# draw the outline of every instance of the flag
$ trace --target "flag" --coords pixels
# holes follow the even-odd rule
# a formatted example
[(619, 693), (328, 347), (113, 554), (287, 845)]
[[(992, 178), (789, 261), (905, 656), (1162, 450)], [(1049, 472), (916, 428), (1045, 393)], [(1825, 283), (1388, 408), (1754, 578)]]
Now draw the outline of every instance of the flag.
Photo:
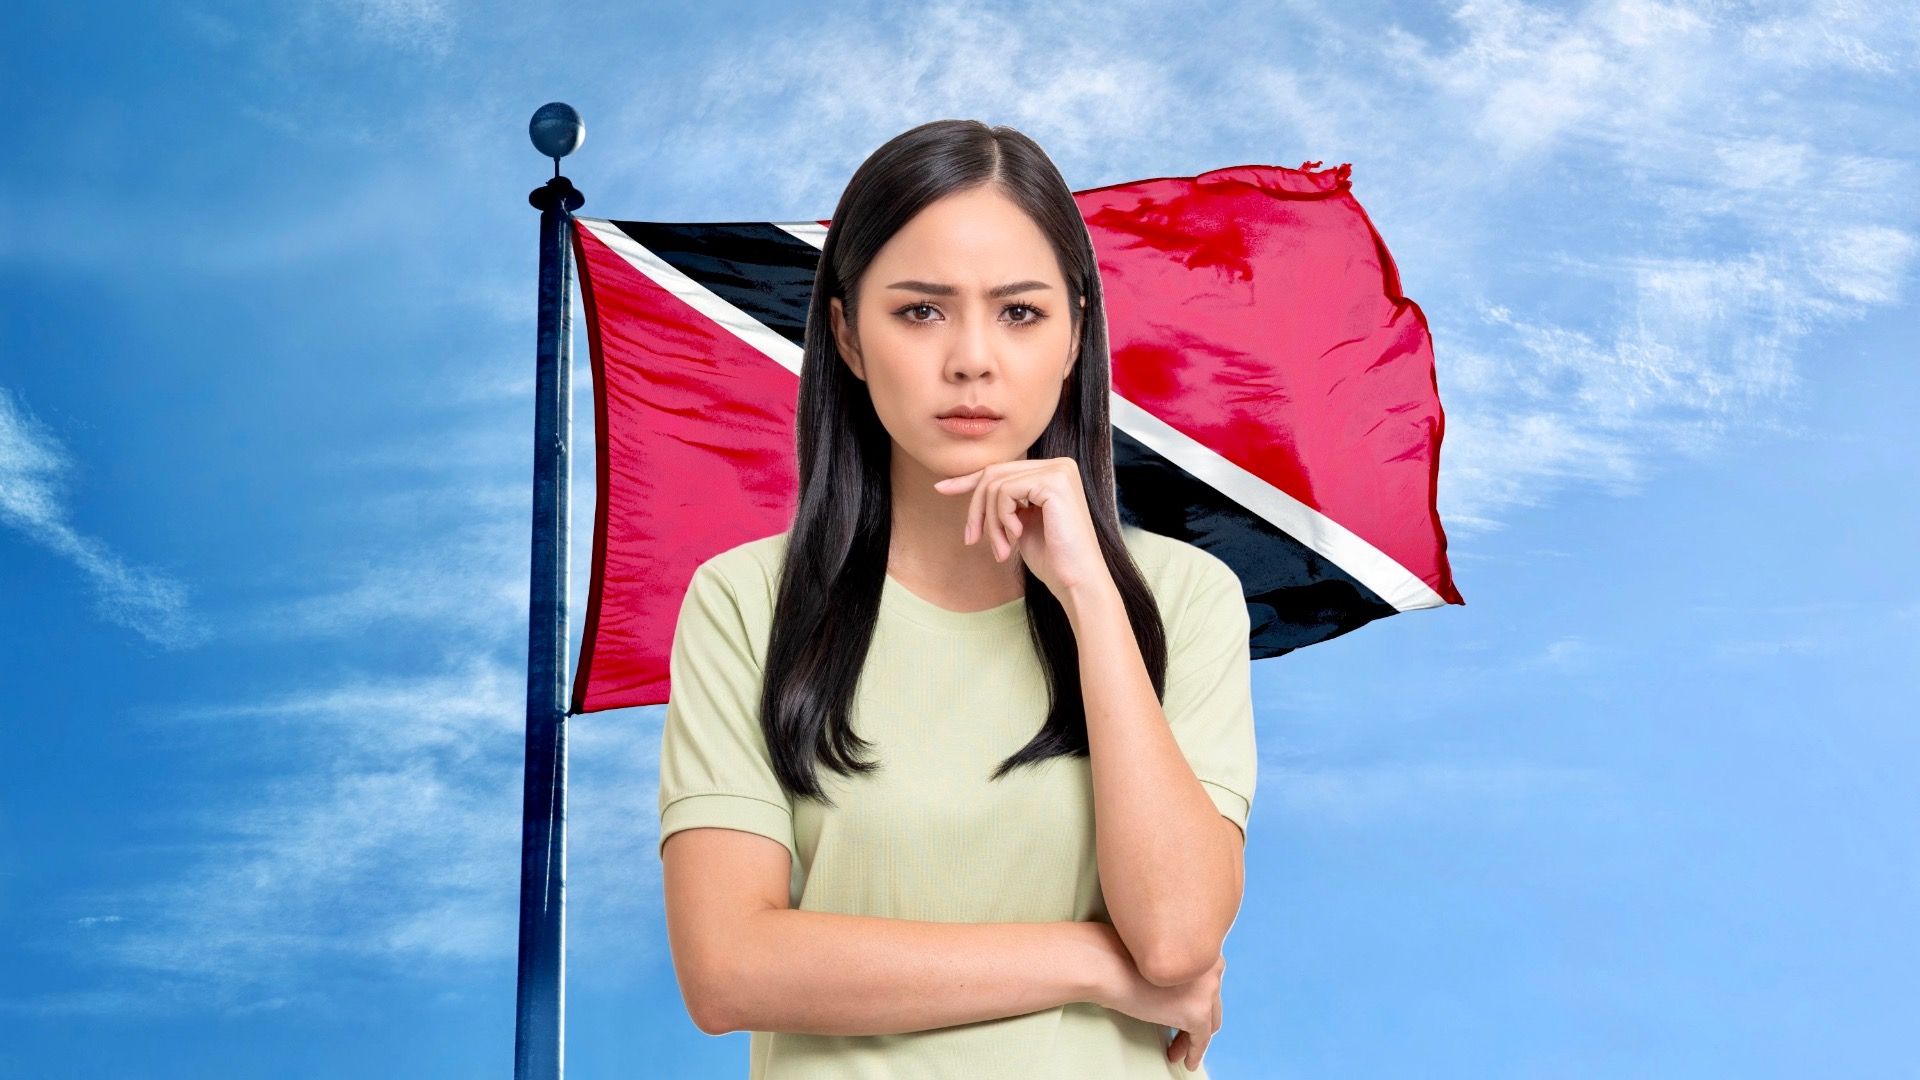
[[(1122, 521), (1195, 544), (1226, 561), (1242, 581), (1251, 618), (1250, 657), (1275, 657), (1402, 611), (1464, 603), (1453, 582), (1435, 499), (1444, 422), (1425, 315), (1402, 292), (1394, 260), (1351, 191), (1349, 164), (1323, 171), (1310, 161), (1297, 168), (1246, 164), (1186, 177), (1148, 179), (1074, 192), (1098, 259), (1110, 339), (1115, 482)], [(571, 709), (579, 713), (666, 702), (673, 624), (694, 569), (712, 554), (789, 528), (798, 493), (794, 430), (803, 334), (818, 259), (830, 222), (660, 222), (576, 217), (573, 232), (594, 384), (597, 500), (586, 620)]]

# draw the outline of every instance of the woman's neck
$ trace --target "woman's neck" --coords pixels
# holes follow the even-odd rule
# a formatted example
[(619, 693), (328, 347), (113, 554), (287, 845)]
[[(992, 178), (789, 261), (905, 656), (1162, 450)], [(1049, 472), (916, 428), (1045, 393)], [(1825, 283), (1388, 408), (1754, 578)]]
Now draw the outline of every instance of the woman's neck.
[(899, 464), (904, 455), (896, 453), (892, 481), (892, 520), (887, 572), (916, 594), (942, 607), (962, 611), (985, 610), (1025, 595), (1025, 575), (1018, 558), (996, 561), (990, 536), (983, 534), (970, 546), (962, 541), (973, 492), (948, 496), (932, 488), (942, 478), (914, 464)]

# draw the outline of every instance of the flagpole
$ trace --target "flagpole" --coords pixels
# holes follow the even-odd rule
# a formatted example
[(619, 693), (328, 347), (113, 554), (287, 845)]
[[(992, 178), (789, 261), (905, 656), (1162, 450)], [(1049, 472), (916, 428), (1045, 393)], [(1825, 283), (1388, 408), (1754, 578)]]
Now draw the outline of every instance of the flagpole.
[(566, 721), (569, 636), (568, 604), (570, 520), (572, 214), (585, 200), (559, 172), (559, 160), (581, 145), (585, 128), (575, 109), (557, 101), (538, 108), (530, 124), (530, 137), (540, 153), (554, 159), (554, 178), (529, 194), (529, 202), (540, 210), (536, 393), (517, 1002), (515, 1080), (561, 1080), (564, 1059)]

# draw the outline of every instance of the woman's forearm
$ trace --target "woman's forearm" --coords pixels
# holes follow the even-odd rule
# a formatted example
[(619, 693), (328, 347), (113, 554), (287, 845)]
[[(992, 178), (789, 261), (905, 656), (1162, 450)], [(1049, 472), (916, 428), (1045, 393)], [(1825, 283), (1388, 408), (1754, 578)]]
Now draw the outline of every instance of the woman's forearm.
[(1024, 1014), (1080, 1001), (1101, 1001), (1125, 976), (1130, 960), (1117, 934), (1107, 924), (1094, 922), (975, 923), (904, 920), (793, 909), (767, 909), (742, 920), (739, 937), (729, 954), (731, 971), (715, 990), (719, 1000), (713, 1003), (722, 1032), (744, 1030), (836, 1035), (868, 1035), (910, 1032)]

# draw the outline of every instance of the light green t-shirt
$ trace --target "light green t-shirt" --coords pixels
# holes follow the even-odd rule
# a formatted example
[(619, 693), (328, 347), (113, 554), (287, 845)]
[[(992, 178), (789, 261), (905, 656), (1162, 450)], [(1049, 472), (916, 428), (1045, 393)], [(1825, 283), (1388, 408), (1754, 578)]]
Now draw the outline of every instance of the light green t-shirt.
[[(1028, 638), (1024, 598), (972, 613), (941, 608), (886, 576), (879, 617), (849, 718), (882, 768), (853, 779), (819, 767), (816, 774), (837, 806), (789, 799), (777, 782), (756, 713), (777, 580), (787, 532), (717, 553), (696, 569), (677, 618), (660, 763), (660, 840), (685, 828), (716, 826), (761, 834), (786, 845), (791, 855), (790, 903), (794, 908), (881, 917), (956, 922), (1109, 921), (1097, 871), (1090, 760), (1058, 757), (989, 782), (993, 767), (1024, 745), (1045, 721), (1048, 698), (1040, 657)], [(1022, 1015), (909, 1033), (851, 1037), (752, 1031), (749, 1080), (892, 1080), (896, 1078), (1205, 1078), (1164, 1057), (1169, 1030), (1087, 1002)], [(1122, 533), (1156, 598), (1167, 630), (1169, 663), (1163, 707), (1176, 742), (1219, 811), (1245, 830), (1258, 775), (1249, 662), (1249, 617), (1240, 581), (1226, 563), (1195, 545), (1128, 525)]]

